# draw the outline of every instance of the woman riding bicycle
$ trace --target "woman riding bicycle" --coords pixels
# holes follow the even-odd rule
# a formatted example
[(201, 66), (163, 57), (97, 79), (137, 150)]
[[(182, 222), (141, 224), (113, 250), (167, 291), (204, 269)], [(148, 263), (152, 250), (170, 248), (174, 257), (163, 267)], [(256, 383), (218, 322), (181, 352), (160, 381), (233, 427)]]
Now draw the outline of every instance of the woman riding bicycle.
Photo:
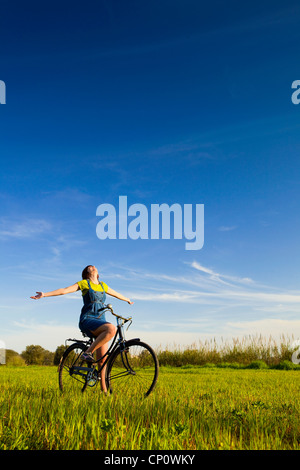
[[(30, 297), (36, 300), (46, 297), (62, 295), (75, 292), (81, 290), (84, 304), (82, 308), (79, 323), (79, 327), (82, 332), (91, 338), (96, 338), (91, 345), (81, 356), (88, 362), (94, 362), (92, 354), (96, 351), (97, 360), (104, 356), (108, 348), (107, 344), (114, 336), (116, 332), (116, 327), (107, 321), (103, 312), (104, 305), (107, 294), (124, 301), (133, 304), (131, 300), (125, 297), (121, 294), (113, 290), (104, 283), (99, 281), (99, 276), (97, 268), (92, 265), (87, 265), (82, 272), (82, 280), (68, 287), (59, 289), (46, 293), (40, 292), (36, 292), (37, 295)], [(105, 367), (101, 372), (101, 389), (106, 392), (105, 379)], [(98, 365), (101, 366), (101, 360)]]

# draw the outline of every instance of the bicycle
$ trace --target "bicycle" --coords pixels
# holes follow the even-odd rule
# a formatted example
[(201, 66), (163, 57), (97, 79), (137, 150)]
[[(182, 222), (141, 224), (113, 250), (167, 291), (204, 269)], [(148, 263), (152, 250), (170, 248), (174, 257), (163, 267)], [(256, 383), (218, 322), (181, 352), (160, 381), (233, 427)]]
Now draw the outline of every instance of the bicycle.
[[(128, 329), (132, 322), (132, 317), (126, 318), (114, 313), (112, 306), (109, 304), (104, 307), (104, 311), (109, 310), (117, 319), (117, 331), (106, 353), (99, 359), (91, 364), (84, 361), (81, 357), (82, 353), (92, 344), (93, 339), (86, 340), (68, 339), (65, 342), (74, 341), (62, 355), (58, 369), (59, 387), (62, 392), (69, 391), (73, 392), (79, 389), (82, 393), (87, 389), (95, 388), (100, 379), (100, 373), (104, 367), (106, 367), (105, 380), (108, 392), (112, 393), (115, 385), (122, 394), (134, 391), (141, 393), (146, 397), (152, 392), (157, 382), (159, 370), (159, 365), (157, 357), (153, 349), (147, 344), (143, 342), (137, 337), (126, 341), (124, 333), (124, 325), (129, 322)], [(105, 358), (101, 366), (100, 365), (97, 371), (96, 366)]]

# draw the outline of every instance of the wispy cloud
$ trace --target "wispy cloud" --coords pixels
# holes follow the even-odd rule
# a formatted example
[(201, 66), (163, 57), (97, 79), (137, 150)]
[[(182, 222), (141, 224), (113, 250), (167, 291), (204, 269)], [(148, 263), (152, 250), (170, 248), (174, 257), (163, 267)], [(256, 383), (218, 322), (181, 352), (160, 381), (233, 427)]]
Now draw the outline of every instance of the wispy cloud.
[(48, 232), (52, 228), (51, 224), (47, 221), (43, 219), (37, 219), (33, 218), (22, 221), (16, 221), (9, 218), (2, 218), (0, 221), (0, 239), (18, 238), (19, 239), (32, 238), (43, 233)]
[(240, 308), (241, 315), (251, 312), (257, 315), (262, 314), (268, 315), (272, 313), (278, 315), (295, 314), (300, 306), (300, 292), (290, 291), (271, 286), (260, 284), (249, 277), (233, 276), (202, 265), (196, 262), (187, 263), (188, 269), (183, 275), (177, 275), (149, 272), (137, 270), (122, 268), (119, 276), (114, 275), (114, 280), (121, 283), (130, 283), (130, 287), (127, 291), (131, 298), (136, 301), (155, 302), (172, 305), (177, 304), (183, 304), (195, 305), (196, 311), (201, 305), (215, 307), (229, 312), (230, 318), (232, 308)]
[(85, 206), (85, 205), (89, 204), (92, 198), (91, 195), (84, 191), (79, 190), (76, 188), (68, 187), (61, 190), (51, 191), (43, 191), (42, 194), (44, 198), (52, 201), (57, 204), (70, 203), (76, 205), (81, 205)]
[(283, 334), (287, 335), (291, 338), (298, 338), (300, 333), (300, 320), (295, 320), (272, 318), (264, 318), (259, 320), (249, 321), (242, 321), (228, 322), (227, 327), (228, 331), (230, 331), (233, 336), (238, 335), (249, 335), (249, 333), (262, 335), (267, 337), (280, 338)]
[(225, 280), (240, 284), (246, 284), (248, 285), (253, 283), (254, 282), (251, 278), (245, 277), (240, 277), (223, 274), (221, 274), (209, 268), (207, 268), (199, 264), (199, 263), (195, 261), (191, 263), (191, 267), (201, 272), (203, 272), (209, 275), (212, 280), (220, 282), (224, 284), (228, 284)]
[(263, 285), (256, 282), (252, 279), (247, 277), (241, 277), (224, 274), (219, 273), (210, 268), (205, 267), (194, 261), (191, 263), (191, 267), (205, 274), (210, 280), (215, 281), (215, 288), (213, 292), (210, 290), (213, 300), (221, 299), (231, 304), (235, 303), (245, 307), (253, 308), (255, 311), (262, 310), (279, 311), (283, 312), (292, 311), (299, 307), (300, 301), (300, 292), (281, 290), (276, 287)]
[(236, 226), (222, 226), (218, 228), (219, 231), (224, 232), (232, 231), (236, 229), (238, 227)]
[(78, 328), (74, 325), (63, 324), (59, 322), (38, 323), (38, 322), (25, 320), (27, 321), (15, 321), (13, 324), (13, 329), (2, 336), (8, 349), (13, 349), (21, 352), (30, 344), (38, 344), (51, 351), (55, 351), (56, 347), (65, 343), (66, 338), (80, 338), (81, 336)]
[[(198, 28), (198, 31), (192, 30), (188, 34), (182, 33), (180, 36), (176, 30), (176, 36), (168, 34), (167, 37), (159, 35), (155, 41), (152, 36), (151, 41), (135, 43), (135, 44), (124, 42), (122, 45), (100, 46), (95, 47), (83, 52), (77, 50), (73, 55), (76, 60), (86, 60), (109, 57), (111, 58), (116, 57), (140, 55), (144, 56), (150, 53), (155, 53), (164, 49), (175, 49), (181, 46), (189, 48), (193, 45), (202, 43), (206, 45), (211, 40), (216, 40), (223, 41), (229, 36), (233, 35), (240, 38), (240, 35), (248, 33), (253, 34), (262, 31), (271, 30), (281, 24), (292, 25), (299, 19), (299, 10), (298, 6), (284, 6), (270, 10), (265, 13), (260, 12), (258, 15), (244, 15), (243, 21), (241, 18), (226, 22), (221, 26)], [(109, 21), (116, 27), (113, 14), (109, 12)], [(63, 50), (58, 53), (65, 56), (65, 51)], [(68, 50), (68, 58), (73, 56)]]
[(148, 154), (152, 157), (166, 157), (171, 156), (173, 159), (175, 155), (179, 158), (182, 157), (191, 164), (195, 164), (202, 160), (213, 160), (218, 159), (219, 155), (216, 149), (212, 143), (207, 143), (192, 141), (187, 141), (185, 142), (178, 142), (174, 144), (168, 144), (149, 151)]
[[(262, 285), (249, 278), (226, 274), (195, 261), (185, 265), (180, 275), (129, 268), (116, 264), (104, 267), (102, 277), (113, 288), (127, 295), (136, 303), (132, 306), (121, 305), (123, 315), (133, 315), (134, 321), (128, 337), (140, 337), (154, 345), (175, 343), (187, 345), (204, 338), (234, 337), (252, 334), (266, 334), (271, 337), (294, 333), (298, 338), (300, 324), (297, 318), (300, 305), (300, 292), (280, 290), (275, 287)], [(68, 337), (80, 335), (71, 315), (72, 321), (70, 325), (61, 325), (59, 320), (40, 325), (40, 320), (15, 320), (13, 330), (1, 336), (8, 346), (13, 345), (41, 344), (52, 351)], [(80, 292), (72, 295), (52, 299), (52, 306), (63, 303), (65, 311), (74, 311), (74, 300), (80, 301)], [(117, 303), (116, 310), (120, 307)]]

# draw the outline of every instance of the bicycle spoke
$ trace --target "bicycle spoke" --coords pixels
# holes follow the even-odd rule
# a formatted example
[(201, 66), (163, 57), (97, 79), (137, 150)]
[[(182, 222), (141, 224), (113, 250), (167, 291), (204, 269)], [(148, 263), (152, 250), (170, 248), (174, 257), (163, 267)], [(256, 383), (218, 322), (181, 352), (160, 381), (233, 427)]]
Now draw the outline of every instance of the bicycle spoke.
[[(108, 391), (138, 397), (148, 396), (154, 388), (158, 377), (159, 366), (157, 358), (155, 353), (150, 346), (136, 339), (125, 341), (122, 329), (122, 325), (126, 322), (131, 320), (131, 318), (127, 319), (113, 313), (111, 306), (108, 305), (109, 309), (117, 318), (118, 330), (105, 356), (107, 356), (107, 362), (96, 372), (96, 364), (89, 366), (85, 361), (80, 358), (82, 354), (93, 341), (72, 340), (75, 341), (64, 353), (59, 366), (59, 386), (61, 391), (76, 392), (94, 388), (100, 380), (105, 374), (105, 384), (101, 383), (101, 389), (105, 391), (107, 386)], [(119, 347), (115, 342), (119, 335)], [(103, 363), (103, 358), (95, 362)]]
[(108, 367), (107, 376), (107, 382), (110, 390), (115, 389), (118, 393), (135, 394), (146, 396), (151, 392), (156, 382), (158, 373), (158, 363), (154, 352), (147, 344), (136, 341), (129, 341), (124, 351), (120, 351), (113, 357)]
[(78, 343), (77, 345), (76, 343), (69, 347), (68, 349), (64, 354), (59, 367), (59, 382), (60, 390), (66, 392), (68, 391), (73, 392), (80, 391), (78, 390), (84, 391), (87, 385), (87, 375), (91, 369), (87, 367), (86, 362), (81, 359), (82, 352), (86, 349), (83, 344)]

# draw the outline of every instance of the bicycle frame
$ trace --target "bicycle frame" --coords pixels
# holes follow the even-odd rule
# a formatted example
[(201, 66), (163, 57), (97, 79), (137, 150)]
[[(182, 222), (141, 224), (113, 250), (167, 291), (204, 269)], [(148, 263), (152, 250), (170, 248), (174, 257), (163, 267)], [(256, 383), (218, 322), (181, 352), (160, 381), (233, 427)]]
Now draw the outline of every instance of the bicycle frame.
[(148, 396), (154, 388), (157, 381), (159, 366), (157, 357), (151, 346), (145, 343), (138, 338), (125, 339), (124, 328), (125, 323), (130, 322), (128, 326), (131, 324), (131, 318), (124, 318), (114, 313), (110, 304), (103, 308), (109, 310), (117, 319), (117, 327), (115, 335), (111, 340), (106, 352), (99, 358), (91, 363), (87, 362), (82, 358), (82, 354), (87, 348), (93, 344), (94, 338), (73, 339), (69, 338), (66, 342), (71, 341), (72, 342), (65, 351), (61, 358), (58, 370), (59, 382), (60, 391), (71, 390), (75, 390), (81, 387), (82, 393), (88, 388), (95, 387), (100, 381), (102, 390), (107, 389), (111, 394), (116, 388), (122, 393), (127, 393), (128, 389), (137, 392), (142, 392), (144, 397)]
[[(76, 375), (85, 375), (80, 373), (88, 371), (93, 372), (95, 369), (95, 365), (102, 361), (106, 357), (105, 361), (101, 365), (98, 369), (97, 374), (99, 376), (102, 370), (107, 364), (110, 358), (117, 349), (120, 348), (121, 354), (125, 349), (126, 340), (124, 334), (123, 327), (125, 323), (131, 321), (127, 329), (128, 329), (132, 321), (131, 317), (125, 318), (121, 316), (114, 313), (111, 305), (109, 303), (104, 310), (109, 310), (113, 315), (117, 317), (117, 330), (115, 335), (108, 349), (104, 355), (97, 360), (94, 361), (90, 367), (73, 366), (73, 370)], [(73, 341), (76, 343), (82, 343), (88, 346), (92, 344), (94, 340), (92, 339), (87, 341), (83, 340), (70, 339), (70, 338), (65, 341)], [(124, 366), (128, 371), (132, 368), (125, 364), (122, 356), (122, 361)], [(139, 338), (133, 338), (139, 341)]]

